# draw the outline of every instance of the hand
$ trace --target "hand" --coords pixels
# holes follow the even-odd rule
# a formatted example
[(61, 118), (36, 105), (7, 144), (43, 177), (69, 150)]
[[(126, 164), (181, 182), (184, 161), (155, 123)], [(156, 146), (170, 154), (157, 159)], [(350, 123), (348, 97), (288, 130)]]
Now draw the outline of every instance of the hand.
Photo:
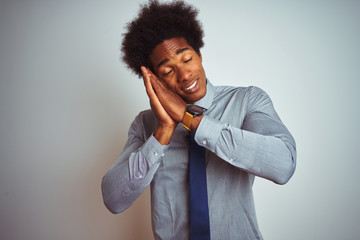
[(187, 106), (186, 102), (178, 95), (169, 89), (167, 87), (157, 76), (148, 69), (146, 69), (147, 71), (147, 75), (149, 75), (151, 84), (156, 95), (161, 104), (171, 118), (177, 122), (182, 122)]
[[(144, 84), (146, 89), (146, 92), (149, 98), (151, 108), (156, 117), (158, 121), (158, 126), (154, 133), (154, 137), (158, 140), (160, 144), (165, 145), (169, 144), (169, 143), (177, 125), (177, 122), (171, 118), (162, 105), (158, 97), (153, 88), (149, 74), (146, 68), (142, 66), (141, 68), (143, 75)], [(154, 74), (149, 73), (153, 76)]]

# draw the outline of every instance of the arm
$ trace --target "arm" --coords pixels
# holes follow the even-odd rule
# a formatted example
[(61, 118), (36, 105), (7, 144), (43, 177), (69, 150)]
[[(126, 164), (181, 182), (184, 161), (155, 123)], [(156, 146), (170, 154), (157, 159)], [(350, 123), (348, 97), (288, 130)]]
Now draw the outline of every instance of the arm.
[(154, 131), (152, 136), (144, 136), (144, 123), (149, 124), (149, 121), (143, 120), (138, 116), (132, 124), (129, 131), (129, 137), (122, 153), (119, 158), (102, 179), (102, 190), (104, 202), (107, 207), (111, 212), (116, 213), (122, 212), (130, 206), (140, 195), (150, 183), (159, 166), (163, 155), (170, 141), (177, 124), (167, 113), (161, 104), (155, 92), (151, 83), (149, 74), (143, 66), (142, 68), (145, 88), (150, 101), (152, 111), (158, 121), (157, 122), (158, 125), (153, 127)]
[(162, 157), (165, 153), (168, 146), (162, 146), (152, 135), (145, 141), (146, 136), (142, 136), (139, 130), (142, 129), (142, 121), (139, 115), (132, 124), (129, 130), (129, 136), (123, 151), (118, 159), (108, 171), (102, 181), (102, 191), (104, 203), (109, 210), (114, 213), (118, 213), (123, 211), (133, 204), (133, 203), (141, 194), (150, 183), (161, 162)]
[[(207, 116), (200, 116), (193, 119), (191, 128), (196, 132), (195, 139), (199, 145), (201, 145), (213, 152), (218, 156), (231, 164), (257, 176), (265, 178), (280, 184), (285, 184), (294, 173), (296, 162), (296, 152), (295, 141), (274, 110), (271, 100), (265, 92), (257, 88), (252, 88), (248, 98), (248, 105), (247, 114), (243, 122), (242, 126), (233, 126), (211, 118)], [(181, 122), (186, 106), (175, 98), (179, 96), (171, 96), (171, 93), (158, 78), (148, 70), (150, 76), (149, 80), (154, 88), (156, 93), (157, 99), (162, 107), (174, 121)]]
[[(296, 163), (296, 147), (294, 139), (279, 118), (274, 109), (271, 101), (266, 93), (257, 88), (252, 88), (248, 100), (248, 107), (246, 116), (241, 127), (230, 125), (211, 118), (205, 115), (201, 120), (197, 128), (195, 139), (199, 144), (207, 148), (218, 156), (231, 164), (257, 176), (265, 178), (279, 184), (285, 184), (290, 178), (294, 172)], [(212, 129), (212, 131), (206, 131), (206, 129)]]

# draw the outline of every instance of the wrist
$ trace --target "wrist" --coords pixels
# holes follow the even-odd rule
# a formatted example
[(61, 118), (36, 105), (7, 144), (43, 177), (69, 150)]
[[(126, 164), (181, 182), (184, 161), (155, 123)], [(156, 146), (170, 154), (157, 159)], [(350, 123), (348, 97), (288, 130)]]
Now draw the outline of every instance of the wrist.
[(202, 118), (204, 113), (204, 109), (196, 105), (188, 105), (188, 106), (184, 115), (182, 122), (183, 127), (189, 131), (196, 131), (199, 124)]
[(155, 130), (153, 134), (153, 135), (161, 145), (167, 145), (169, 144), (176, 127), (176, 125), (173, 125), (159, 124), (157, 128)]
[(191, 130), (195, 132), (196, 132), (201, 120), (202, 120), (202, 119), (204, 115), (202, 115), (194, 117), (192, 122), (191, 125)]

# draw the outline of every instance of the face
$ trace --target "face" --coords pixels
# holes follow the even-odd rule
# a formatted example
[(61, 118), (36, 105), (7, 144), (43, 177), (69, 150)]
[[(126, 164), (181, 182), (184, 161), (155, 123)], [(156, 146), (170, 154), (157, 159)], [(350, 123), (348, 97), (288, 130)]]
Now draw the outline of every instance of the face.
[(164, 82), (168, 87), (171, 90), (180, 96), (185, 102), (190, 104), (195, 102), (205, 96), (206, 90), (206, 79), (205, 72), (202, 65), (202, 58), (200, 53), (198, 54), (187, 42), (184, 38), (173, 38), (164, 41), (155, 47), (153, 51), (149, 56), (154, 72), (160, 80)]

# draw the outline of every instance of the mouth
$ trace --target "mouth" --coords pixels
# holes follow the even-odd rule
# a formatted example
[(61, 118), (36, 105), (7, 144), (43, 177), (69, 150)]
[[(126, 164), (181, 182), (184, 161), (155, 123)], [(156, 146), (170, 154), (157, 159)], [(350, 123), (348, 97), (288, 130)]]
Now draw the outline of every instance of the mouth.
[(199, 79), (197, 78), (192, 84), (187, 87), (184, 88), (184, 91), (188, 93), (192, 93), (197, 90), (198, 86), (198, 83)]

